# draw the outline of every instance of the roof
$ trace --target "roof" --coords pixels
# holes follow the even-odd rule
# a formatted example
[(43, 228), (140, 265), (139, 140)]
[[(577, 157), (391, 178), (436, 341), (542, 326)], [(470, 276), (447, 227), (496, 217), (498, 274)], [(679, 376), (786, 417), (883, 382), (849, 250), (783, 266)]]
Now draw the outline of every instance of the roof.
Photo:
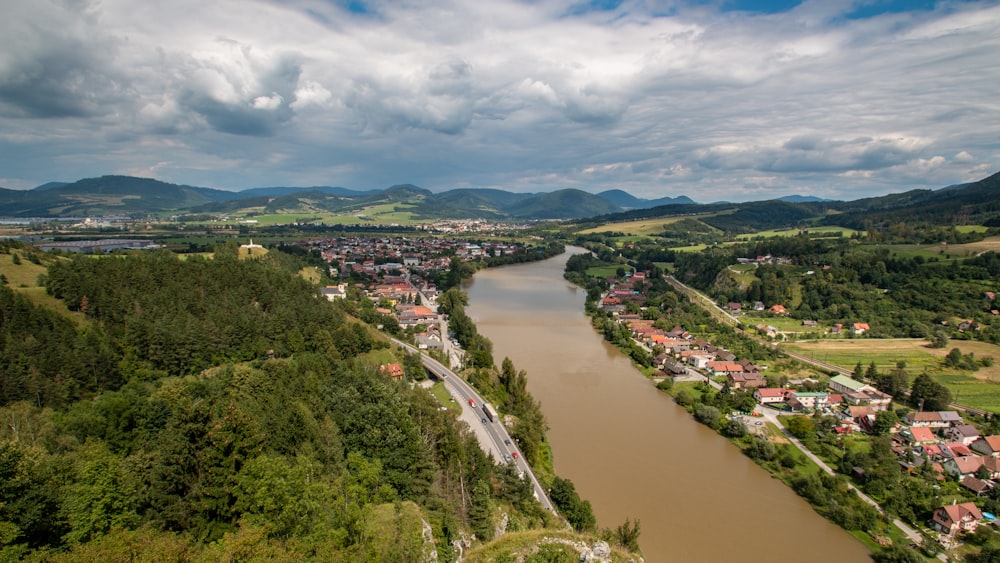
[(959, 424), (963, 420), (960, 414), (955, 411), (939, 411), (940, 419), (946, 422), (953, 423), (958, 422)]
[(785, 393), (785, 389), (781, 388), (759, 388), (755, 391), (762, 397), (783, 397)]
[(935, 517), (939, 517), (940, 511), (943, 511), (948, 520), (940, 519), (945, 522), (959, 522), (966, 518), (971, 518), (976, 520), (980, 520), (984, 517), (976, 505), (971, 502), (949, 505), (939, 508), (935, 513)]
[(907, 415), (908, 419), (913, 422), (940, 422), (942, 419), (939, 412), (933, 411), (918, 411), (916, 412), (912, 412)]
[(868, 385), (867, 384), (857, 381), (845, 375), (838, 375), (831, 378), (830, 382), (831, 384), (836, 383), (839, 385), (854, 391), (859, 391)]
[(961, 480), (961, 484), (972, 491), (978, 494), (984, 493), (990, 490), (990, 484), (971, 475), (967, 475)]
[(915, 442), (932, 442), (937, 440), (933, 432), (927, 427), (914, 427), (909, 429), (909, 430)]
[(943, 446), (948, 449), (952, 456), (958, 457), (959, 456), (965, 456), (972, 455), (972, 450), (960, 442), (954, 442), (943, 444)]
[(974, 455), (967, 456), (956, 456), (953, 460), (958, 469), (961, 474), (974, 474), (983, 464), (983, 460), (982, 456)]
[(977, 428), (971, 425), (964, 424), (953, 427), (952, 432), (957, 432), (966, 437), (979, 436), (980, 434)]
[(876, 412), (869, 406), (866, 405), (862, 406), (849, 406), (849, 412), (852, 419), (854, 419), (874, 414)]

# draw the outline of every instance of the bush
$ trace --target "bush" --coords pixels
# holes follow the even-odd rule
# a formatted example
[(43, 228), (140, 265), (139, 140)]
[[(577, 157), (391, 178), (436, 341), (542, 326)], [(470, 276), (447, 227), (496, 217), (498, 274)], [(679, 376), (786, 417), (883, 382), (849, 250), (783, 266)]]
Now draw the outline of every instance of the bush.
[(700, 422), (712, 428), (717, 428), (719, 422), (720, 412), (718, 408), (707, 405), (699, 405), (695, 410), (695, 418)]

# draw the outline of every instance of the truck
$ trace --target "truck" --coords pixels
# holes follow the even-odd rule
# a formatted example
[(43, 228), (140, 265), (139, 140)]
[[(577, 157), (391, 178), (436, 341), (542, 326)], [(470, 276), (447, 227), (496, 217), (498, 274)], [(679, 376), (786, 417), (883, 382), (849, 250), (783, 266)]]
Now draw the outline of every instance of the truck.
[(494, 414), (487, 404), (482, 405), (482, 409), (486, 418), (491, 422), (495, 422)]

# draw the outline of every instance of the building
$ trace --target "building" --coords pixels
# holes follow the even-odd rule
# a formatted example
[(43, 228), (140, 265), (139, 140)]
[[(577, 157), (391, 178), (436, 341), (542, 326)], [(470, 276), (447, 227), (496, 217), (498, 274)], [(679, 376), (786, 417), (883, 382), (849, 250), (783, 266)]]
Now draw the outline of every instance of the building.
[(845, 375), (839, 375), (832, 377), (829, 383), (829, 387), (843, 396), (845, 402), (851, 405), (866, 405), (877, 411), (887, 410), (891, 404), (892, 398), (891, 396), (876, 389), (872, 386), (855, 380)]
[(974, 503), (968, 503), (954, 504), (937, 508), (934, 512), (931, 522), (932, 527), (941, 532), (950, 536), (954, 536), (959, 532), (974, 532), (983, 516)]
[(380, 371), (387, 374), (394, 380), (401, 380), (404, 374), (402, 366), (398, 363), (391, 363), (391, 364), (380, 365)]
[(762, 405), (784, 402), (788, 391), (783, 388), (757, 388), (754, 392), (754, 398)]

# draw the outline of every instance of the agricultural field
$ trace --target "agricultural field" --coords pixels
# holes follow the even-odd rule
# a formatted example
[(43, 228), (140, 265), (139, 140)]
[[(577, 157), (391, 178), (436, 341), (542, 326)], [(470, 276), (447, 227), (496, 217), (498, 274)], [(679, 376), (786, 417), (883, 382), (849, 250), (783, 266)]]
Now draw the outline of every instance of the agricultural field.
[(852, 370), (859, 362), (866, 369), (873, 360), (880, 371), (894, 369), (898, 361), (905, 361), (907, 371), (913, 376), (925, 371), (933, 375), (935, 379), (949, 388), (958, 403), (978, 408), (1000, 412), (1000, 362), (973, 372), (965, 372), (942, 366), (942, 361), (952, 348), (957, 348), (964, 354), (972, 353), (977, 358), (991, 357), (1000, 360), (1000, 346), (976, 341), (952, 340), (945, 348), (935, 349), (926, 347), (928, 341), (921, 339), (860, 339), (830, 340), (781, 344), (782, 348), (801, 353), (816, 359)]
[(578, 232), (577, 234), (589, 234), (609, 232), (620, 232), (628, 235), (645, 236), (652, 236), (661, 234), (664, 230), (664, 226), (681, 220), (687, 217), (664, 217), (617, 223), (611, 223)]
[(739, 317), (742, 324), (748, 327), (753, 327), (759, 324), (764, 324), (775, 327), (779, 332), (786, 333), (796, 333), (822, 335), (831, 327), (825, 326), (821, 323), (814, 327), (803, 326), (801, 320), (784, 317), (763, 316), (759, 313), (750, 313)]
[(937, 245), (929, 248), (931, 250), (940, 253), (945, 253), (962, 256), (971, 256), (991, 251), (996, 252), (1000, 252), (1000, 236), (988, 237), (981, 241), (971, 243), (947, 245)]
[(858, 233), (864, 234), (864, 232), (842, 227), (832, 226), (824, 226), (820, 227), (812, 227), (805, 229), (800, 229), (796, 228), (790, 229), (762, 231), (750, 234), (739, 235), (737, 238), (744, 241), (760, 238), (794, 237), (804, 233), (808, 234), (813, 238), (823, 238), (836, 236), (838, 234), (844, 238), (848, 238)]

